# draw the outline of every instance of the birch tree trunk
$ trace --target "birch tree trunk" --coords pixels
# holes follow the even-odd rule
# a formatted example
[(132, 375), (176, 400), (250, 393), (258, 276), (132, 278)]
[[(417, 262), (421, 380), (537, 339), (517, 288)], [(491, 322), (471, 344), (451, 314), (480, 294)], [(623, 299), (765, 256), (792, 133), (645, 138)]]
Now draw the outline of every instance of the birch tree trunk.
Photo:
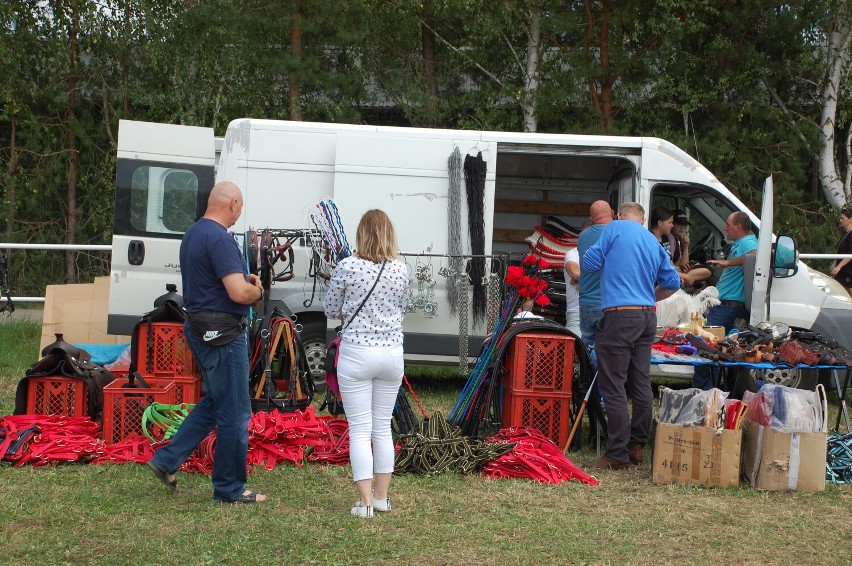
[(845, 151), (847, 164), (850, 157), (850, 135), (847, 135), (841, 149), (836, 138), (838, 104), (843, 81), (848, 76), (850, 68), (850, 24), (849, 5), (847, 0), (839, 0), (834, 17), (829, 22), (827, 33), (827, 70), (822, 91), (822, 99), (823, 103), (820, 124), (821, 145), (818, 162), (818, 173), (823, 192), (829, 203), (838, 208), (849, 202), (851, 197), (849, 189), (850, 173), (848, 164), (845, 176), (845, 180), (838, 164), (837, 154)]
[(524, 124), (524, 131), (529, 132), (537, 132), (537, 92), (539, 84), (539, 76), (541, 33), (541, 6), (537, 3), (530, 7), (529, 15), (528, 38), (526, 49), (526, 61), (523, 100), (522, 105)]

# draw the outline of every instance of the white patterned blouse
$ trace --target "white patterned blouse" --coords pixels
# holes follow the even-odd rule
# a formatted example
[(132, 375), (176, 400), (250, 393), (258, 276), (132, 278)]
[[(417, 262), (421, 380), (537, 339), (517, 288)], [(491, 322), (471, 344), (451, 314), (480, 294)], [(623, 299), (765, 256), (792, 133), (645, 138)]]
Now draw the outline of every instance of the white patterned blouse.
[[(343, 330), (342, 340), (356, 344), (372, 346), (382, 346), (401, 345), (403, 341), (402, 324), (408, 301), (410, 282), (410, 277), (404, 264), (400, 260), (388, 261), (375, 288), (356, 318)], [(347, 324), (375, 282), (381, 265), (355, 256), (351, 256), (340, 261), (334, 270), (324, 300), (324, 308), (326, 316), (333, 319), (340, 319)]]

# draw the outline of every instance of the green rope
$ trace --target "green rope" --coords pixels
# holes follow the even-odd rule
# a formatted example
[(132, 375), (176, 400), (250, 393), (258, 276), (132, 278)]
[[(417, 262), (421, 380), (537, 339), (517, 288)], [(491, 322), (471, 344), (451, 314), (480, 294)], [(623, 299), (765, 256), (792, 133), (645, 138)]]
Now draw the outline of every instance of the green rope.
[[(156, 402), (150, 404), (144, 411), (142, 417), (142, 430), (146, 437), (153, 442), (158, 442), (171, 439), (191, 410), (195, 405), (182, 404), (178, 405), (161, 404)], [(163, 433), (163, 438), (156, 438), (150, 429), (160, 429)]]

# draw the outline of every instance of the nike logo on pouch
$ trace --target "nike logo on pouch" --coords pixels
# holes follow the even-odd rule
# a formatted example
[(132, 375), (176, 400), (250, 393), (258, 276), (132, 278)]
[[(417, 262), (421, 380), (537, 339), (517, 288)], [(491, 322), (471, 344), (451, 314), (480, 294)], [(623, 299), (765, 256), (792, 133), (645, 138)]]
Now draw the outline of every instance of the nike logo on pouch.
[(210, 341), (215, 339), (219, 337), (221, 333), (217, 330), (211, 330), (204, 333), (203, 340), (206, 341)]

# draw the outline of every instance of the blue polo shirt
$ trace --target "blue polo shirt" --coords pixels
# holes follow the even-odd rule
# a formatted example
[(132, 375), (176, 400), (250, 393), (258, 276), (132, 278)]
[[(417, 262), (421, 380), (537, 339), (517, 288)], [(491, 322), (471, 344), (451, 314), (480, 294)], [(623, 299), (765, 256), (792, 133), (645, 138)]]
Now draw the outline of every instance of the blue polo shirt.
[(201, 218), (188, 229), (183, 237), (179, 253), (184, 301), (188, 312), (192, 313), (204, 310), (209, 310), (237, 314), (246, 317), (249, 313), (249, 306), (240, 304), (231, 300), (221, 280), (225, 276), (235, 273), (245, 274), (244, 261), (238, 245), (233, 236), (220, 224), (212, 220)]
[(620, 306), (655, 306), (655, 288), (658, 284), (662, 289), (675, 290), (680, 288), (681, 280), (668, 255), (652, 233), (639, 223), (631, 220), (618, 220), (606, 225), (598, 242), (587, 250), (582, 259), (582, 269), (591, 272), (601, 271), (601, 308), (605, 309)]
[[(717, 284), (720, 300), (726, 300), (744, 302), (745, 298), (744, 283), (744, 266), (731, 266), (725, 267)], [(734, 259), (743, 256), (756, 249), (758, 245), (758, 241), (756, 236), (751, 233), (733, 242), (727, 259)]]
[(601, 304), (600, 279), (600, 271), (590, 272), (582, 268), (582, 259), (586, 251), (598, 241), (604, 229), (609, 224), (596, 224), (588, 227), (582, 231), (579, 237), (577, 247), (578, 254), (580, 259), (581, 271), (579, 282), (579, 304), (582, 306), (599, 308)]

